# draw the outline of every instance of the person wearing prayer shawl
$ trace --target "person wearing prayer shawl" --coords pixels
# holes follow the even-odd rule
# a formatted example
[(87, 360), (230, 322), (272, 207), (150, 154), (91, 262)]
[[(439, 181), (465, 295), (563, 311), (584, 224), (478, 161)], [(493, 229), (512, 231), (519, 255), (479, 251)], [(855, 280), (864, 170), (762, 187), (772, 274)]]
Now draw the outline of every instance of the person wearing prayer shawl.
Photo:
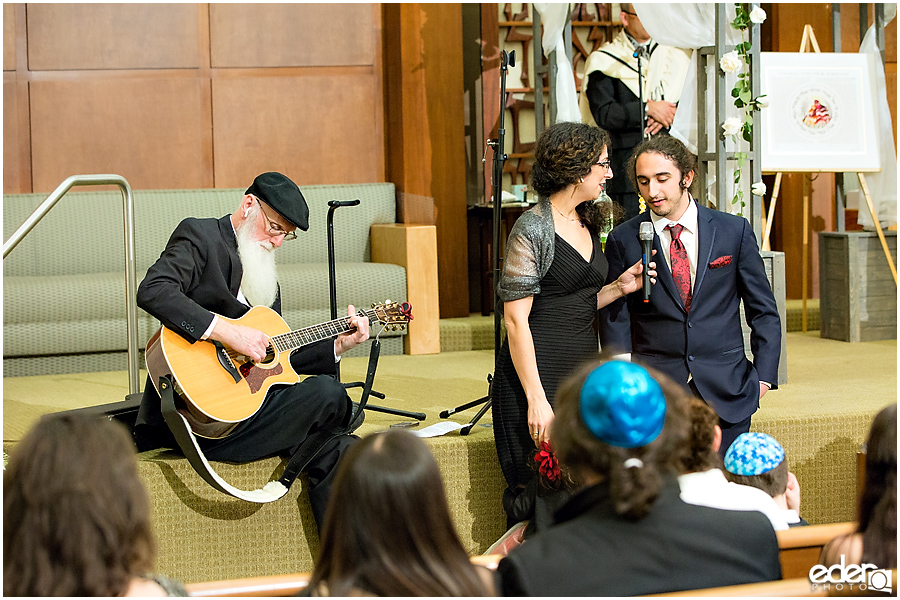
[[(660, 45), (653, 41), (642, 24), (632, 4), (622, 2), (620, 18), (624, 28), (609, 42), (590, 54), (586, 62), (579, 102), (583, 122), (601, 127), (610, 133), (612, 140), (610, 155), (613, 173), (624, 174), (627, 160), (631, 152), (643, 138), (643, 131), (649, 134), (667, 133), (673, 121), (689, 64), (692, 50)], [(638, 195), (627, 177), (614, 177), (607, 185), (607, 194), (625, 211), (624, 222), (642, 212)]]

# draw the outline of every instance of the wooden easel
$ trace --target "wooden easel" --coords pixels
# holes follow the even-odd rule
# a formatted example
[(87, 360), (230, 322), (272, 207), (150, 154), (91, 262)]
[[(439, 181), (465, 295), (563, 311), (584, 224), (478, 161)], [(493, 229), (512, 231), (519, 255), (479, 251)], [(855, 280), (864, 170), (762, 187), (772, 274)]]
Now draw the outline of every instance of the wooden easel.
[[(803, 189), (803, 227), (804, 235), (802, 247), (802, 331), (806, 332), (808, 327), (807, 306), (807, 292), (808, 282), (807, 271), (809, 259), (809, 225), (811, 186), (808, 178), (804, 176)], [(865, 177), (864, 172), (857, 172), (860, 188), (866, 201), (869, 210), (895, 283), (897, 285), (897, 271), (871, 198)], [(770, 250), (770, 234), (783, 173), (778, 171), (775, 179), (769, 209), (764, 224), (764, 233), (761, 248), (766, 251)], [(811, 25), (805, 24), (803, 32), (799, 52), (803, 53), (810, 52), (810, 45), (815, 53), (821, 52)]]

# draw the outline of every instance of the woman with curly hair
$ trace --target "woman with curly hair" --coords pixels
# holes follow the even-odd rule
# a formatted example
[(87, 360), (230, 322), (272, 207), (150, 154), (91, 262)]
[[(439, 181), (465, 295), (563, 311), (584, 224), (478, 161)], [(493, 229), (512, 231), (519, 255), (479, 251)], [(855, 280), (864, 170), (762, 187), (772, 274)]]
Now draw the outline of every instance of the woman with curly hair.
[(403, 430), (390, 430), (368, 436), (353, 446), (339, 465), (323, 523), (318, 560), (304, 595), (317, 596), (479, 596), (494, 595), (492, 573), (483, 567), (473, 565), (455, 530), (437, 463), (428, 446), (417, 436)]
[(895, 403), (882, 409), (874, 418), (866, 444), (865, 471), (865, 482), (859, 500), (857, 532), (836, 537), (823, 548), (819, 562), (828, 567), (839, 564), (843, 555), (845, 564), (859, 565), (865, 563), (875, 565), (877, 569), (897, 569), (897, 404)]
[(531, 184), (540, 201), (518, 219), (510, 232), (498, 288), (508, 336), (498, 355), (492, 390), (493, 425), (499, 460), (508, 486), (502, 498), (509, 526), (529, 520), (527, 535), (546, 524), (565, 492), (542, 490), (536, 482), (533, 457), (542, 442), (550, 442), (554, 395), (560, 381), (578, 365), (598, 355), (598, 336), (594, 326), (598, 309), (623, 296), (642, 288), (640, 261), (607, 286), (603, 286), (608, 269), (599, 238), (602, 226), (611, 219), (612, 202), (598, 202), (606, 181), (613, 176), (609, 160), (610, 137), (603, 129), (579, 123), (559, 122), (545, 129), (536, 144)]
[(149, 497), (139, 477), (134, 445), (128, 432), (121, 424), (104, 418), (72, 415), (53, 415), (40, 420), (13, 449), (3, 478), (4, 596), (187, 596), (182, 585), (164, 578), (151, 579), (147, 575), (153, 569), (156, 549), (151, 527)]

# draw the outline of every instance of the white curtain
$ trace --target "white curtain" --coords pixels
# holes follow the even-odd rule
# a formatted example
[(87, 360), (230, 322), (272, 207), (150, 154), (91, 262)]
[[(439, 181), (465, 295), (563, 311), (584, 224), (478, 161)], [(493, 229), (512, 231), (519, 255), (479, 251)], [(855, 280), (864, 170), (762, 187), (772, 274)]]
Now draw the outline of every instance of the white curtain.
[[(876, 66), (875, 81), (871, 82), (873, 93), (877, 103), (876, 118), (876, 130), (878, 134), (879, 151), (881, 163), (881, 172), (865, 174), (866, 181), (877, 217), (883, 228), (897, 224), (897, 160), (892, 133), (894, 129), (888, 104), (884, 68), (876, 42), (875, 28), (873, 24), (868, 31), (858, 52), (876, 54)], [(874, 230), (875, 226), (864, 197), (859, 193), (858, 222), (866, 229)], [(893, 19), (896, 13), (896, 4), (885, 4), (885, 25)]]
[[(715, 17), (716, 3), (688, 3), (648, 4), (638, 3), (633, 5), (648, 34), (660, 44), (693, 49), (715, 45)], [(673, 136), (684, 142), (693, 153), (697, 153), (698, 144), (697, 109), (696, 100), (697, 52), (693, 58), (694, 68), (688, 69), (678, 109), (670, 131)], [(714, 96), (710, 93), (707, 98), (707, 129), (710, 133), (709, 144), (713, 144), (719, 127), (714, 121)], [(740, 32), (726, 25), (726, 44), (736, 45), (742, 41)], [(709, 90), (712, 85), (718, 60), (710, 61), (707, 75)], [(729, 23), (735, 18), (735, 7), (730, 2), (726, 8), (726, 16)], [(739, 115), (732, 103), (729, 103), (725, 118)], [(736, 80), (736, 74), (726, 76), (726, 85), (731, 88)]]
[[(649, 35), (660, 44), (693, 49), (715, 45), (715, 17), (716, 3), (638, 3), (632, 5)], [(692, 58), (693, 67), (687, 70), (682, 93), (670, 133), (685, 144), (692, 153), (698, 154), (698, 114), (696, 93), (699, 57), (696, 51)], [(715, 123), (714, 93), (708, 93), (706, 101), (707, 148), (712, 148), (721, 130), (721, 123)], [(715, 172), (711, 170), (708, 174), (707, 194), (722, 211), (742, 212), (739, 205), (731, 206), (730, 199), (734, 194), (734, 189), (730, 192), (728, 201), (720, 203), (716, 200)], [(734, 4), (730, 2), (726, 7), (726, 44), (735, 45), (742, 41), (741, 33), (728, 25), (736, 16)], [(707, 79), (707, 89), (713, 90), (718, 61), (710, 60), (705, 72)], [(723, 119), (743, 116), (732, 102), (727, 102)], [(726, 151), (747, 150), (747, 145), (741, 141), (742, 148), (735, 148), (729, 137), (726, 141)], [(742, 177), (745, 201), (749, 198), (750, 177)], [(726, 86), (730, 91), (737, 79), (737, 74), (726, 74)], [(734, 165), (729, 161), (726, 176), (729, 182), (733, 181)]]
[[(581, 118), (573, 71), (566, 50), (563, 33), (568, 20), (569, 8), (569, 3), (551, 3), (534, 3), (534, 8), (540, 15), (544, 29), (541, 42), (544, 55), (549, 57), (552, 51), (556, 50), (557, 76), (555, 89), (550, 92), (555, 95), (557, 112), (554, 116), (554, 122), (567, 121), (580, 122)], [(540, 79), (536, 78), (535, 86), (541, 85)]]

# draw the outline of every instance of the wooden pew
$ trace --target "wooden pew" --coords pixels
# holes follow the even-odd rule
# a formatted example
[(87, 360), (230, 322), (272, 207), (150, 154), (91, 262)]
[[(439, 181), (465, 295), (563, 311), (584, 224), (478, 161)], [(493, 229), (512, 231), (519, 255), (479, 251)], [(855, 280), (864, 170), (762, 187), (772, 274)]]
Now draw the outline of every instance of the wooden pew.
[[(709, 590), (673, 593), (672, 595), (720, 595), (741, 596), (745, 595), (776, 596), (825, 595), (825, 592), (812, 592), (808, 577), (810, 569), (817, 564), (823, 546), (834, 537), (855, 531), (856, 526), (854, 522), (798, 527), (776, 532), (779, 546), (783, 577), (781, 581), (716, 588)], [(306, 587), (310, 577), (310, 573), (289, 574), (186, 584), (186, 588), (191, 596), (292, 596)], [(473, 556), (472, 562), (492, 569), (496, 568), (502, 556)]]
[[(266, 597), (282, 597), (295, 595), (306, 587), (311, 577), (311, 573), (294, 573), (287, 574), (185, 584), (185, 587), (191, 597), (238, 597), (243, 596)], [(491, 569), (496, 569), (499, 562), (503, 557), (498, 555), (471, 556), (472, 563)]]
[(244, 596), (271, 597), (294, 596), (306, 587), (310, 578), (310, 573), (295, 573), (289, 574), (256, 577), (185, 584), (188, 594), (193, 597), (231, 597)]
[(832, 539), (837, 536), (853, 532), (858, 524), (854, 522), (846, 522), (832, 524), (795, 527), (788, 530), (776, 532), (780, 551), (780, 558), (783, 579), (808, 578), (810, 569), (817, 564), (823, 546)]
[(813, 591), (808, 576), (800, 578), (786, 579), (775, 581), (684, 591), (654, 595), (665, 597), (786, 597), (811, 596), (827, 596), (827, 591), (820, 589)]
[[(685, 591), (654, 595), (666, 597), (790, 597), (856, 596), (870, 596), (879, 594), (865, 590), (830, 590), (822, 586), (818, 586), (814, 590), (808, 577), (796, 578), (776, 581)], [(897, 570), (893, 568), (891, 577), (893, 582), (897, 582)]]

